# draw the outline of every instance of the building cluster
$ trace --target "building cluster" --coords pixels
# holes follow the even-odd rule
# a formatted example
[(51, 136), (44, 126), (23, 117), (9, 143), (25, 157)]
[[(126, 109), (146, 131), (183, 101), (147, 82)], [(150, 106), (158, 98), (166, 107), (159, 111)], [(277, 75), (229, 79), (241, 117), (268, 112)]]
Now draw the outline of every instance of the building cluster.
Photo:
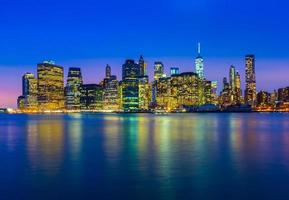
[(247, 55), (245, 59), (245, 75), (246, 85), (243, 97), (241, 86), (241, 78), (239, 73), (232, 65), (229, 70), (229, 77), (223, 79), (223, 86), (219, 96), (217, 93), (217, 82), (206, 79), (204, 73), (204, 59), (202, 58), (199, 44), (198, 49), (198, 54), (195, 60), (195, 68), (194, 72), (180, 72), (179, 67), (174, 67), (170, 68), (170, 75), (165, 74), (163, 63), (158, 61), (154, 63), (154, 73), (153, 80), (150, 82), (147, 72), (147, 65), (141, 55), (137, 63), (133, 60), (126, 60), (122, 67), (122, 78), (119, 82), (116, 75), (112, 75), (111, 67), (108, 64), (105, 69), (105, 77), (99, 84), (85, 84), (82, 75), (80, 68), (69, 68), (65, 85), (64, 82), (64, 72), (63, 67), (57, 65), (52, 61), (46, 61), (37, 65), (37, 77), (31, 73), (24, 74), (22, 78), (22, 95), (18, 97), (18, 107), (21, 111), (28, 112), (63, 111), (113, 111), (136, 112), (159, 111), (169, 112), (192, 111), (217, 111), (235, 108), (240, 109), (245, 107), (260, 110), (283, 108), (287, 109), (289, 100), (289, 87), (280, 89), (271, 94), (264, 91), (256, 92), (255, 58), (254, 55)]
[(289, 86), (284, 88), (280, 88), (277, 90), (275, 90), (271, 93), (262, 90), (257, 93), (257, 103), (256, 110), (259, 111), (289, 111)]
[(246, 82), (244, 96), (241, 94), (243, 93), (241, 87), (241, 78), (239, 73), (234, 66), (230, 66), (229, 73), (229, 81), (226, 76), (223, 79), (223, 87), (219, 97), (219, 104), (223, 107), (234, 106), (244, 104), (252, 106), (250, 107), (255, 107), (256, 105), (256, 85), (255, 64), (255, 56), (253, 55), (247, 55), (245, 58), (245, 78)]

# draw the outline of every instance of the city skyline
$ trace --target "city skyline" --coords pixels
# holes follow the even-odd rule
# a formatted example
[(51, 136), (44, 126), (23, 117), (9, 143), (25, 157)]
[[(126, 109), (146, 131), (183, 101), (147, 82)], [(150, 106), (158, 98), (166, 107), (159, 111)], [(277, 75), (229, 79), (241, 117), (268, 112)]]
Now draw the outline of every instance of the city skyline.
[[(105, 63), (109, 64), (119, 80), (121, 80), (121, 67), (124, 61), (120, 59), (112, 59), (112, 63), (117, 63), (112, 65), (106, 60), (89, 60), (87, 67), (82, 67), (81, 61), (73, 61), (78, 64), (73, 65), (69, 62), (65, 62), (68, 64), (62, 64), (56, 63), (64, 68), (64, 81), (66, 82), (69, 67), (80, 67), (82, 70), (84, 83), (100, 83), (105, 76)], [(211, 62), (204, 57), (204, 72), (207, 79), (218, 81), (218, 93), (221, 92), (221, 85), (223, 77), (228, 75), (229, 71), (228, 70), (231, 65), (235, 66), (241, 77), (241, 87), (244, 92), (245, 86), (245, 65), (244, 56), (240, 59), (234, 59), (235, 63), (241, 63), (239, 64), (227, 64), (232, 63), (229, 59), (225, 61), (218, 59), (212, 59)], [(273, 65), (279, 62), (260, 61), (257, 56), (256, 61), (257, 87), (257, 91), (263, 90), (271, 92), (276, 89), (288, 86), (287, 76), (289, 69), (285, 70), (274, 83), (275, 76), (271, 70), (271, 72), (267, 72), (259, 68), (260, 64), (262, 67), (265, 63)], [(6, 97), (0, 99), (0, 107), (6, 107), (17, 108), (17, 103), (15, 100), (21, 91), (21, 80), (15, 75), (6, 78), (11, 80), (9, 81), (18, 82), (18, 84), (7, 84), (0, 86), (1, 90), (0, 89), (1, 96)], [(177, 60), (173, 60), (169, 58), (158, 59), (164, 63), (164, 71), (169, 76), (171, 67), (178, 67), (180, 72), (186, 72), (188, 71), (195, 72), (195, 58), (180, 58)], [(36, 63), (31, 67), (23, 68), (19, 70), (12, 69), (13, 73), (21, 77), (25, 73), (29, 72), (34, 74), (38, 71), (35, 69)], [(150, 81), (153, 81), (153, 62), (158, 61), (155, 57), (149, 60), (144, 56)], [(94, 63), (100, 63), (96, 68)], [(1, 88), (7, 87), (6, 91)], [(272, 70), (276, 71), (276, 68), (272, 68)], [(271, 84), (267, 84), (269, 80)], [(192, 65), (189, 68), (188, 65)], [(213, 68), (212, 66), (217, 66)]]
[(256, 84), (256, 58), (254, 54), (247, 54), (245, 57), (245, 89), (241, 87), (242, 80), (238, 69), (232, 65), (230, 66), (228, 76), (224, 76), (220, 93), (218, 95), (218, 81), (212, 80), (205, 76), (204, 65), (204, 60), (201, 54), (200, 47), (200, 43), (198, 43), (197, 54), (195, 58), (195, 70), (185, 71), (180, 71), (178, 67), (170, 67), (170, 73), (166, 74), (164, 64), (160, 61), (154, 61), (153, 78), (151, 81), (148, 75), (147, 64), (142, 54), (137, 61), (130, 59), (126, 59), (121, 68), (121, 77), (119, 80), (112, 70), (111, 66), (107, 64), (105, 67), (102, 81), (92, 84), (88, 84), (84, 82), (81, 68), (70, 67), (67, 74), (66, 85), (65, 82), (64, 68), (53, 61), (45, 61), (37, 64), (37, 75), (30, 73), (25, 73), (22, 77), (22, 93), (17, 99), (17, 108), (22, 112), (44, 112), (49, 111), (89, 112), (93, 111), (100, 112), (188, 112), (237, 111), (282, 111), (288, 110), (289, 91), (289, 87), (275, 88), (273, 92), (268, 92), (264, 90), (257, 91)]

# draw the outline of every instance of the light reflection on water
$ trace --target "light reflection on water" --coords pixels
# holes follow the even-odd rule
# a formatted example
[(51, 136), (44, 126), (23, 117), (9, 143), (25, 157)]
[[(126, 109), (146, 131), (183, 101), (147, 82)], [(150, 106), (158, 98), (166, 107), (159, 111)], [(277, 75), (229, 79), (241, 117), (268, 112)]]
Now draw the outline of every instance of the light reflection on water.
[(40, 199), (63, 198), (78, 199), (91, 197), (154, 199), (199, 198), (205, 199), (218, 198), (225, 196), (229, 199), (235, 199), (272, 197), (287, 198), (289, 194), (286, 187), (289, 183), (289, 115), (277, 113), (271, 114), (231, 114), (173, 114), (165, 115), (139, 114), (80, 114), (58, 115), (0, 115), (0, 152), (1, 164), (0, 195), (12, 199), (19, 196)]

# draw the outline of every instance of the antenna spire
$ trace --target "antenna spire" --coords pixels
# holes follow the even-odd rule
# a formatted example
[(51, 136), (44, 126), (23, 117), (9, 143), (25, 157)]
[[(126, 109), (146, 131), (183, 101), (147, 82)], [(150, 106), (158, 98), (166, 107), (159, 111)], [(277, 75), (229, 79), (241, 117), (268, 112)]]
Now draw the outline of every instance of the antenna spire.
[(202, 54), (201, 53), (201, 45), (199, 41), (198, 43), (198, 55)]

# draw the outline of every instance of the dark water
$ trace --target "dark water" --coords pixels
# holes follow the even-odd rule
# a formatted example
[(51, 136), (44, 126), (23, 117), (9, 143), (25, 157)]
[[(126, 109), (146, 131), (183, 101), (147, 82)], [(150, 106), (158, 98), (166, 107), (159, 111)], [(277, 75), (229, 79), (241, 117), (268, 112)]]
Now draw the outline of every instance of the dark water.
[(253, 113), (249, 114), (219, 114), (178, 114), (164, 115), (142, 114), (82, 114), (60, 115), (0, 115), (0, 199), (141, 199), (289, 199), (289, 114), (274, 113), (270, 114)]

